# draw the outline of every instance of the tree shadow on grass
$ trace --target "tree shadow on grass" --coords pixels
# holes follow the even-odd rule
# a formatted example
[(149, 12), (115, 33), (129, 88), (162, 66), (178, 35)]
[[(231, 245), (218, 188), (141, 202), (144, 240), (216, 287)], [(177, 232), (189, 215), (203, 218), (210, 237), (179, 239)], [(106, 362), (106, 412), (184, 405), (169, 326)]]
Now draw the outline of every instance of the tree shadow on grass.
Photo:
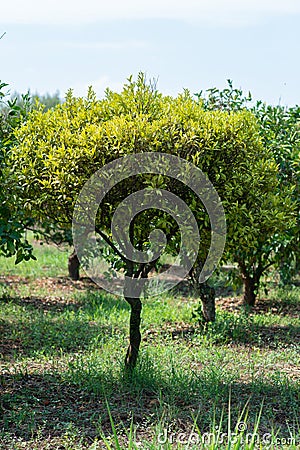
[[(76, 288), (75, 293), (66, 297), (63, 293), (59, 292), (58, 296), (56, 290), (47, 290), (47, 286), (45, 286), (45, 295), (35, 295), (25, 296), (12, 294), (4, 291), (7, 286), (7, 283), (0, 283), (0, 287), (5, 288), (0, 299), (0, 303), (13, 303), (23, 307), (46, 311), (61, 312), (71, 310), (71, 311), (86, 308), (90, 309), (101, 306), (105, 310), (110, 311), (114, 309), (125, 310), (130, 310), (127, 304), (122, 298), (111, 295), (102, 289), (96, 286), (91, 282)], [(22, 280), (22, 284), (27, 284), (26, 280)], [(60, 280), (58, 279), (54, 279), (57, 284)], [(76, 285), (76, 282), (70, 282), (72, 285)], [(49, 277), (45, 280), (49, 281)], [(64, 278), (63, 283), (66, 281)]]
[(20, 323), (12, 323), (1, 320), (0, 327), (0, 333), (1, 337), (0, 346), (0, 351), (1, 359), (9, 361), (26, 357), (32, 357), (39, 353), (45, 355), (57, 355), (58, 352), (70, 352), (81, 351), (91, 346), (91, 342), (103, 343), (114, 335), (115, 331), (113, 327), (109, 325), (100, 325), (95, 322), (90, 322), (73, 320), (68, 322), (64, 321), (60, 322), (44, 321), (37, 321), (31, 321), (30, 326)]
[(298, 318), (300, 315), (300, 299), (295, 297), (290, 299), (291, 298), (276, 299), (272, 298), (264, 299), (259, 299), (259, 300), (253, 309), (253, 312), (257, 314), (262, 314), (271, 313), (275, 315), (279, 314), (282, 316), (288, 316)]
[(254, 328), (254, 334), (252, 338), (252, 342), (259, 347), (273, 349), (285, 346), (294, 346), (292, 347), (300, 346), (300, 326), (288, 325), (289, 326), (274, 325), (270, 326), (256, 325)]
[(289, 346), (296, 347), (300, 345), (300, 327), (293, 325), (281, 326), (283, 325), (258, 325), (237, 316), (228, 317), (224, 320), (220, 319), (213, 323), (202, 325), (203, 324), (190, 325), (190, 324), (174, 326), (174, 324), (165, 323), (159, 330), (147, 330), (142, 341), (151, 342), (160, 339), (172, 339), (178, 341), (182, 340), (189, 341), (191, 346), (195, 342), (204, 338), (209, 340), (214, 344), (241, 345), (250, 347), (254, 346), (267, 349), (275, 349)]
[(24, 296), (4, 295), (0, 300), (2, 304), (6, 303), (14, 304), (33, 312), (35, 311), (52, 312), (75, 311), (80, 308), (80, 304), (74, 300), (66, 301), (65, 297), (55, 296), (44, 296), (44, 297), (33, 295), (28, 296)]
[(267, 349), (275, 349), (290, 346), (295, 347), (300, 345), (300, 326), (290, 325), (260, 325), (251, 323), (246, 325), (238, 322), (233, 322), (232, 324), (228, 324), (212, 325), (208, 333), (213, 342), (217, 344), (230, 344), (250, 346), (250, 347), (254, 346)]
[(237, 314), (242, 314), (246, 312), (258, 315), (264, 315), (269, 314), (276, 315), (285, 316), (293, 318), (298, 318), (300, 315), (300, 301), (296, 299), (294, 300), (280, 300), (276, 299), (268, 298), (259, 299), (256, 303), (254, 307), (248, 309), (243, 303), (242, 298), (233, 297), (227, 298), (221, 297), (217, 302), (218, 309), (222, 311), (231, 312)]
[[(5, 360), (11, 360), (22, 357), (31, 357), (39, 353), (46, 355), (54, 355), (58, 352), (71, 352), (84, 350), (92, 346), (104, 343), (113, 336), (120, 334), (120, 326), (109, 324), (107, 318), (112, 310), (120, 311), (129, 309), (125, 303), (99, 295), (93, 294), (81, 299), (80, 304), (66, 304), (59, 301), (47, 304), (45, 298), (29, 297), (31, 298), (11, 297), (2, 299), (1, 302), (20, 306), (26, 310), (22, 318), (22, 311), (12, 318), (12, 313), (0, 320), (0, 355)], [(96, 320), (92, 319), (96, 313)]]
[(132, 377), (128, 377), (120, 370), (100, 369), (92, 375), (87, 371), (83, 371), (76, 384), (66, 377), (57, 373), (5, 374), (0, 378), (2, 394), (0, 413), (0, 427), (3, 433), (8, 433), (16, 439), (27, 441), (36, 436), (56, 438), (62, 438), (72, 426), (89, 443), (98, 436), (100, 428), (107, 434), (112, 434), (106, 403), (106, 398), (117, 429), (120, 433), (125, 426), (128, 430), (132, 419), (141, 439), (149, 436), (149, 430), (160, 422), (162, 427), (185, 432), (192, 430), (193, 417), (197, 417), (198, 428), (203, 432), (210, 432), (214, 419), (216, 424), (222, 423), (223, 430), (227, 430), (229, 403), (230, 397), (231, 419), (234, 427), (245, 404), (249, 399), (248, 431), (252, 431), (262, 403), (263, 407), (259, 428), (260, 433), (271, 432), (273, 426), (283, 436), (288, 436), (287, 422), (294, 432), (293, 428), (300, 406), (299, 386), (292, 384), (277, 385), (262, 381), (245, 383), (228, 379), (221, 380), (210, 374), (209, 370), (201, 370), (196, 373), (187, 372), (185, 378), (180, 375), (180, 370), (173, 369), (171, 374), (160, 373), (153, 363), (141, 361)]

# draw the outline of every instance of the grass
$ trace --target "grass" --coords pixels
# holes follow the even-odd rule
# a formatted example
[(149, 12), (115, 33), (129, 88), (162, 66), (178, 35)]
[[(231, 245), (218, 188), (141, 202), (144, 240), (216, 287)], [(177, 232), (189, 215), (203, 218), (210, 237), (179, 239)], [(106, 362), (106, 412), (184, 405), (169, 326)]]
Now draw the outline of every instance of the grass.
[[(66, 276), (67, 258), (71, 252), (69, 246), (63, 246), (59, 247), (40, 242), (41, 243), (35, 243), (34, 248), (34, 253), (38, 261), (32, 260), (15, 265), (14, 258), (5, 258), (1, 257), (1, 274), (9, 276), (14, 275), (32, 279), (46, 276), (49, 277)], [(32, 242), (32, 235), (29, 233), (28, 239)]]
[(260, 298), (257, 305), (251, 313), (242, 310), (239, 297), (219, 297), (216, 322), (203, 330), (191, 316), (199, 300), (178, 294), (145, 299), (143, 310), (141, 355), (133, 376), (129, 378), (123, 369), (123, 360), (127, 342), (129, 308), (123, 300), (98, 289), (85, 278), (76, 283), (66, 278), (67, 250), (60, 252), (54, 247), (44, 245), (37, 248), (38, 260), (14, 266), (11, 260), (0, 259), (0, 309), (1, 353), (0, 378), (1, 397), (0, 410), (0, 447), (4, 449), (71, 449), (129, 448), (162, 449), (205, 448), (209, 449), (296, 448), (300, 445), (300, 391), (299, 374), (300, 352), (299, 288), (271, 291), (268, 298)]

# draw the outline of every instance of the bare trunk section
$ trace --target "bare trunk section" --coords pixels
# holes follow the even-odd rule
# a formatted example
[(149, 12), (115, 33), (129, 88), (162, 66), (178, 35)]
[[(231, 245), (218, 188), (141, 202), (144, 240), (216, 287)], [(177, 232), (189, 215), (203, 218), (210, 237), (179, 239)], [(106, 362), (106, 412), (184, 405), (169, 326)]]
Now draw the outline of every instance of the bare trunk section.
[(130, 325), (129, 346), (126, 354), (125, 363), (125, 367), (131, 370), (135, 367), (137, 361), (141, 340), (140, 326), (142, 305), (140, 298), (131, 298), (125, 296), (125, 299), (129, 304), (131, 308), (130, 321)]
[(239, 261), (239, 266), (241, 271), (244, 288), (244, 292), (243, 301), (244, 305), (252, 307), (255, 305), (256, 299), (258, 292), (261, 278), (262, 274), (265, 269), (260, 263), (256, 267), (253, 263), (251, 270), (248, 269), (246, 265), (243, 261)]
[(244, 294), (243, 300), (244, 304), (251, 307), (255, 305), (256, 297), (257, 297), (258, 283), (256, 279), (256, 277), (252, 277), (248, 275), (243, 274)]
[(69, 256), (68, 261), (68, 270), (69, 276), (71, 279), (76, 281), (79, 280), (79, 271), (80, 263), (76, 253), (75, 250), (74, 250), (72, 254)]
[(207, 284), (208, 283), (202, 283), (198, 287), (202, 304), (202, 312), (203, 318), (206, 323), (215, 321), (215, 289)]
[(200, 322), (205, 323), (214, 322), (216, 313), (215, 306), (215, 299), (216, 295), (215, 293), (215, 289), (207, 283), (207, 281), (203, 283), (199, 283), (199, 277), (204, 264), (198, 262), (198, 264), (193, 267), (189, 273), (191, 282), (195, 292), (200, 297), (201, 303), (201, 309), (199, 306), (197, 309), (197, 315), (201, 317), (199, 317)]

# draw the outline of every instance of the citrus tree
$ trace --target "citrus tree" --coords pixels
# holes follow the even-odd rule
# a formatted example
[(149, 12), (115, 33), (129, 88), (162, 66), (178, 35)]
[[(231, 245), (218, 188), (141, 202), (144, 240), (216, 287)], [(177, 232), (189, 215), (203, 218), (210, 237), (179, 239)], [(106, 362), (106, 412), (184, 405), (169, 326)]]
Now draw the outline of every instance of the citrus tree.
[[(300, 174), (299, 170), (300, 150), (300, 107), (287, 108), (280, 106), (272, 106), (259, 101), (254, 106), (250, 104), (252, 94), (244, 95), (242, 90), (234, 88), (232, 81), (228, 79), (228, 87), (221, 91), (216, 88), (209, 89), (205, 97), (201, 91), (197, 96), (199, 101), (207, 111), (218, 110), (232, 112), (247, 110), (251, 111), (257, 119), (262, 144), (266, 150), (265, 157), (277, 164), (277, 181), (266, 190), (254, 185), (242, 207), (237, 207), (237, 213), (247, 207), (251, 214), (240, 214), (241, 226), (244, 222), (244, 229), (251, 228), (252, 242), (244, 246), (236, 241), (236, 245), (231, 246), (228, 258), (232, 261), (238, 263), (244, 285), (244, 301), (247, 305), (254, 306), (263, 274), (272, 266), (279, 270), (282, 280), (285, 284), (299, 268), (299, 213), (299, 196)], [(258, 172), (255, 183), (262, 184)], [(259, 159), (258, 164), (262, 164)], [(252, 232), (256, 229), (256, 233)]]
[(273, 260), (279, 271), (282, 285), (291, 283), (294, 275), (299, 271), (300, 265), (300, 166), (300, 106), (289, 107), (268, 105), (258, 101), (253, 110), (260, 123), (260, 131), (264, 145), (270, 149), (278, 166), (279, 190), (288, 190), (289, 194), (294, 206), (296, 214), (296, 219), (293, 226), (286, 228), (283, 233), (275, 233), (270, 248)]
[[(3, 231), (2, 240), (6, 242), (6, 248), (4, 253), (9, 256), (17, 252), (18, 254), (16, 261), (19, 262), (30, 254), (23, 253), (26, 248), (30, 251), (31, 247), (27, 241), (24, 247), (19, 240), (17, 249), (14, 240), (18, 235), (20, 239), (23, 234), (25, 229), (34, 232), (34, 237), (48, 243), (53, 243), (58, 246), (65, 245), (73, 246), (71, 226), (61, 226), (50, 218), (44, 217), (42, 221), (34, 220), (27, 215), (20, 221), (25, 212), (17, 201), (19, 195), (16, 191), (12, 196), (10, 182), (8, 179), (8, 174), (3, 172), (2, 178), (3, 186), (2, 194), (7, 198), (2, 201), (2, 213), (5, 224)], [(4, 154), (7, 154), (6, 161), (9, 156), (9, 148), (17, 143), (14, 131), (21, 123), (25, 121), (29, 111), (38, 108), (46, 111), (61, 103), (58, 93), (51, 95), (40, 96), (37, 94), (31, 95), (29, 91), (26, 95), (15, 93), (11, 96), (3, 91), (1, 95), (1, 125), (2, 147), (2, 171), (7, 163), (4, 162)], [(79, 262), (76, 254), (73, 250), (68, 259), (68, 268), (69, 276), (75, 280), (79, 280)], [(0, 88), (4, 89), (7, 85), (3, 83)], [(10, 200), (10, 205), (8, 208), (8, 197)], [(20, 191), (21, 186), (18, 186), (18, 192)], [(11, 210), (15, 211), (13, 217)], [(11, 249), (8, 251), (7, 245)], [(8, 235), (13, 231), (13, 234)]]
[[(111, 226), (115, 210), (132, 194), (138, 191), (156, 192), (160, 190), (171, 192), (185, 204), (192, 213), (185, 222), (186, 230), (190, 228), (187, 220), (195, 221), (201, 238), (196, 257), (197, 265), (204, 267), (212, 239), (212, 230), (209, 218), (202, 202), (185, 181), (189, 178), (188, 167), (176, 176), (169, 176), (172, 169), (169, 156), (191, 163), (205, 174), (218, 192), (225, 210), (227, 223), (227, 253), (237, 247), (241, 251), (253, 246), (262, 232), (270, 234), (290, 220), (288, 199), (272, 196), (277, 187), (277, 167), (268, 150), (263, 147), (255, 118), (251, 112), (208, 111), (186, 91), (176, 97), (163, 96), (152, 83), (148, 83), (142, 73), (136, 80), (129, 79), (120, 94), (107, 90), (104, 98), (98, 101), (90, 88), (87, 98), (75, 98), (71, 91), (67, 94), (65, 102), (46, 112), (41, 109), (32, 110), (27, 121), (17, 133), (18, 144), (13, 150), (11, 161), (16, 184), (24, 186), (22, 193), (27, 207), (38, 221), (46, 216), (62, 226), (71, 226), (76, 208), (78, 218), (81, 214), (88, 220), (84, 206), (93, 196), (97, 197), (93, 190), (88, 191), (78, 211), (78, 197), (95, 172), (125, 156), (149, 154), (154, 158), (162, 154), (160, 163), (166, 163), (166, 170), (159, 174), (149, 171), (127, 175), (125, 165), (118, 168), (106, 178), (124, 175), (121, 181), (111, 187), (97, 211), (94, 229), (105, 245), (102, 256), (112, 263), (113, 270), (124, 272), (129, 279), (144, 280), (160, 261), (160, 249), (164, 247), (166, 253), (188, 259), (188, 254), (179, 250), (182, 237), (178, 222), (181, 218), (175, 207), (166, 210), (150, 207), (139, 210), (130, 222), (119, 223), (119, 236), (128, 235), (131, 249), (153, 255), (147, 261), (140, 262), (122, 251), (122, 238), (116, 241)], [(130, 326), (130, 341), (125, 361), (127, 368), (135, 367), (141, 340), (140, 325), (142, 304), (141, 299), (142, 289), (130, 294), (124, 284), (124, 297), (131, 307)], [(167, 241), (155, 248), (149, 237), (157, 228), (164, 232)]]
[(36, 259), (32, 253), (32, 247), (27, 240), (25, 234), (26, 228), (32, 224), (32, 219), (26, 216), (20, 196), (20, 186), (13, 188), (10, 182), (10, 171), (8, 164), (11, 149), (16, 143), (16, 139), (14, 133), (16, 129), (20, 127), (25, 120), (28, 112), (29, 98), (23, 95), (23, 107), (18, 106), (16, 99), (12, 100), (8, 100), (7, 84), (0, 82), (0, 181), (1, 185), (0, 194), (0, 254), (5, 257), (16, 256), (15, 263), (17, 264), (23, 260)]

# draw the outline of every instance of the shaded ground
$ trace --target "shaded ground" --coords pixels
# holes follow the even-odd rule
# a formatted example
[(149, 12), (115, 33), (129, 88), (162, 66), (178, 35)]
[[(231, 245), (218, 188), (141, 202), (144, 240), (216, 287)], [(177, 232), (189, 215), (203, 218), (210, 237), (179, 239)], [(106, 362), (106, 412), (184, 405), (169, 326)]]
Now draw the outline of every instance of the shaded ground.
[[(15, 276), (0, 279), (0, 284), (9, 288), (1, 300), (1, 304), (22, 308), (27, 315), (32, 313), (31, 321), (7, 320), (3, 318), (0, 322), (1, 343), (0, 402), (0, 448), (10, 450), (14, 448), (37, 449), (68, 449), (87, 448), (98, 441), (101, 449), (101, 433), (110, 436), (112, 432), (106, 401), (107, 397), (117, 431), (126, 440), (124, 428), (128, 430), (132, 421), (135, 427), (138, 440), (154, 441), (158, 423), (171, 431), (192, 432), (193, 417), (199, 417), (198, 423), (201, 430), (209, 430), (215, 414), (218, 423), (223, 413), (225, 426), (228, 412), (228, 400), (231, 395), (232, 419), (235, 423), (244, 405), (249, 401), (249, 427), (254, 425), (256, 412), (264, 400), (264, 417), (260, 426), (260, 432), (269, 432), (271, 423), (284, 436), (289, 437), (288, 422), (295, 432), (300, 432), (300, 427), (296, 422), (300, 407), (299, 366), (289, 358), (285, 359), (284, 352), (299, 349), (300, 329), (296, 320), (299, 316), (299, 302), (261, 298), (249, 316), (244, 315), (240, 298), (227, 297), (218, 299), (217, 306), (223, 320), (206, 329), (192, 321), (166, 320), (159, 324), (155, 323), (144, 332), (142, 345), (159, 351), (150, 362), (144, 358), (133, 380), (128, 378), (116, 362), (113, 368), (84, 364), (78, 368), (77, 363), (90, 348), (90, 343), (101, 336), (101, 345), (97, 346), (95, 360), (101, 360), (102, 345), (121, 333), (117, 326), (88, 319), (81, 314), (84, 305), (75, 293), (87, 291), (96, 293), (100, 290), (86, 278), (76, 282), (63, 277), (32, 280)], [(174, 355), (182, 355), (187, 348), (191, 353), (199, 348), (206, 356), (188, 360), (186, 370), (181, 372), (184, 360), (164, 372), (158, 366), (160, 348), (170, 348)], [(127, 314), (127, 304), (103, 297), (95, 306), (108, 315), (116, 309)], [(224, 351), (224, 344), (233, 355), (232, 361), (225, 364), (223, 373), (219, 363), (212, 364), (217, 353)], [(268, 323), (251, 320), (268, 315), (279, 315), (291, 322)], [(188, 304), (187, 294), (182, 290), (182, 304)], [(237, 376), (227, 374), (236, 367), (240, 368)], [(251, 359), (254, 351), (259, 353), (259, 360)], [(275, 349), (281, 358), (276, 363)], [(49, 322), (43, 321), (43, 315)]]
[[(11, 375), (4, 375), (1, 380), (3, 395), (1, 402), (1, 420), (3, 428), (17, 438), (28, 441), (37, 436), (40, 441), (51, 436), (51, 442), (61, 442), (66, 435), (66, 426), (76, 426), (76, 438), (78, 443), (80, 437), (86, 445), (94, 442), (95, 438), (100, 438), (100, 429), (109, 436), (112, 432), (105, 399), (101, 396), (89, 393), (71, 384), (67, 384), (62, 380), (54, 375), (45, 375), (34, 373), (28, 373), (16, 378)], [(216, 409), (212, 399), (200, 399), (195, 396), (194, 401), (188, 400), (179, 391), (171, 407), (178, 410), (176, 415), (170, 422), (168, 418), (170, 406), (167, 391), (170, 387), (162, 384), (159, 399), (156, 392), (144, 390), (137, 395), (131, 390), (129, 385), (123, 382), (115, 385), (115, 394), (110, 396), (109, 401), (110, 410), (114, 418), (116, 428), (120, 434), (124, 433), (124, 428), (129, 429), (132, 420), (137, 434), (139, 440), (154, 439), (154, 429), (158, 416), (167, 423), (169, 430), (191, 433), (192, 429), (191, 415), (196, 416), (200, 414), (207, 417), (207, 427), (212, 417), (212, 409), (219, 417), (221, 413), (220, 406)], [(278, 389), (267, 384), (262, 384), (259, 389), (250, 383), (236, 383), (230, 386), (220, 384), (214, 387), (227, 399), (229, 394), (229, 388), (235, 395), (231, 405), (233, 409), (240, 408), (251, 398), (249, 406), (257, 408), (263, 395), (266, 409), (272, 410), (273, 427), (285, 427), (287, 415), (285, 407), (278, 398)], [(289, 391), (290, 398), (293, 402), (295, 409), (299, 403), (299, 391)], [(11, 448), (5, 445), (5, 438), (3, 438), (1, 448)], [(268, 432), (269, 428), (261, 427), (261, 433)], [(227, 408), (225, 400), (222, 407)], [(237, 420), (236, 413), (232, 420)]]
[[(286, 302), (281, 299), (275, 299), (268, 297), (263, 297), (258, 299), (255, 305), (252, 309), (252, 314), (267, 314), (265, 313), (274, 314), (286, 315), (288, 316), (298, 318), (300, 317), (300, 301), (292, 302)], [(217, 305), (220, 309), (233, 312), (240, 312), (243, 308), (242, 298), (238, 297), (228, 297), (222, 298), (222, 297), (217, 300)]]

